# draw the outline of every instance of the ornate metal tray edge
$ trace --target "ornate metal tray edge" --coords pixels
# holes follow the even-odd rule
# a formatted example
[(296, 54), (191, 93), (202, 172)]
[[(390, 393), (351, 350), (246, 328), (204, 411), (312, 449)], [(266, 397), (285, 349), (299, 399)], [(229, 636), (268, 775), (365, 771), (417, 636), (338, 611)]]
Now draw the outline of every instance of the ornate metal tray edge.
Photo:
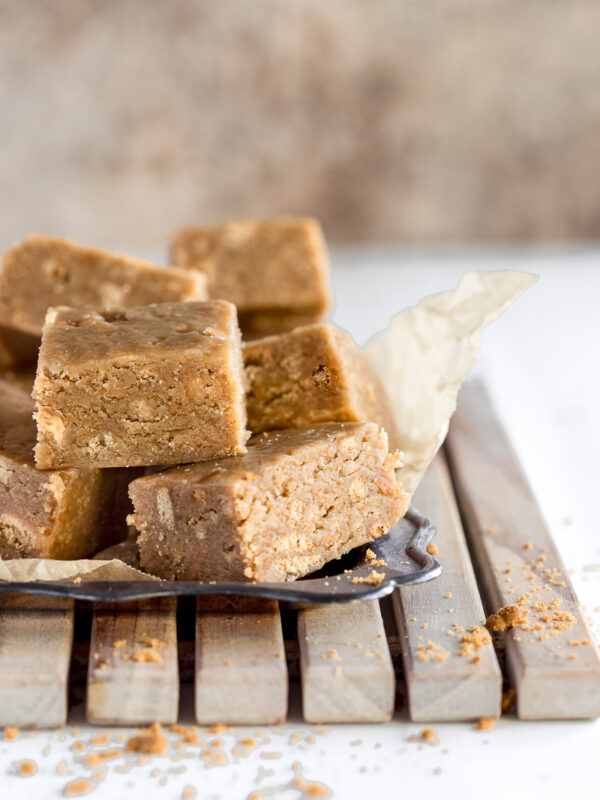
[[(361, 599), (376, 599), (390, 594), (396, 586), (421, 583), (434, 579), (442, 572), (441, 564), (426, 550), (435, 535), (435, 526), (427, 519), (412, 508), (392, 530), (369, 545), (357, 548), (342, 558), (330, 563), (320, 571), (298, 581), (281, 583), (135, 581), (119, 582), (85, 580), (79, 583), (72, 581), (0, 582), (0, 593), (5, 592), (64, 597), (80, 601), (121, 602), (170, 596), (219, 595), (252, 596), (277, 600), (282, 602), (323, 604)], [(376, 558), (367, 559), (366, 554), (369, 546)]]

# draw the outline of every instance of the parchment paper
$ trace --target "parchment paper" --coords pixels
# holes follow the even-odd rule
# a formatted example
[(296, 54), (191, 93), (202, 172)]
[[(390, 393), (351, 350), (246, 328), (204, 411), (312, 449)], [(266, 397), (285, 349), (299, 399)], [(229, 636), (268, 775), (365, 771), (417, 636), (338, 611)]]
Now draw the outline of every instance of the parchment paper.
[[(471, 272), (463, 277), (457, 289), (428, 297), (415, 306), (396, 315), (387, 329), (374, 336), (367, 344), (366, 351), (379, 373), (390, 395), (402, 441), (403, 464), (398, 473), (405, 489), (412, 494), (446, 435), (460, 385), (473, 365), (480, 346), (482, 329), (500, 315), (520, 294), (537, 280), (536, 276), (514, 271)], [(159, 580), (135, 568), (135, 549), (128, 540), (91, 559), (64, 561), (44, 559), (19, 559), (0, 561), (0, 580), (16, 582), (58, 580)]]
[(493, 321), (527, 289), (538, 280), (537, 276), (522, 272), (508, 271), (474, 272), (465, 275), (456, 289), (427, 297), (417, 305), (394, 316), (387, 330), (377, 334), (367, 343), (366, 352), (379, 373), (389, 394), (400, 434), (403, 464), (397, 475), (406, 491), (413, 494), (430, 462), (445, 439), (451, 417), (455, 410), (458, 390), (474, 363), (481, 344), (482, 329)]

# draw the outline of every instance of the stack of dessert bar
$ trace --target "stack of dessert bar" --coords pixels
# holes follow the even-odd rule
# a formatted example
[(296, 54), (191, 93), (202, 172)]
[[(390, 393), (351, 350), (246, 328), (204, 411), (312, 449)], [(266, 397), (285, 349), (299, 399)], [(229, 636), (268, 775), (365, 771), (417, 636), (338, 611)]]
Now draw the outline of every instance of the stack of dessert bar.
[(186, 229), (175, 236), (168, 268), (42, 236), (31, 237), (4, 254), (0, 292), (0, 558), (86, 558), (125, 538), (128, 524), (135, 527), (141, 567), (159, 577), (177, 580), (294, 580), (387, 532), (406, 511), (408, 499), (395, 478), (397, 435), (389, 402), (376, 373), (349, 335), (323, 320), (331, 303), (327, 255), (320, 226), (312, 219), (283, 218)]

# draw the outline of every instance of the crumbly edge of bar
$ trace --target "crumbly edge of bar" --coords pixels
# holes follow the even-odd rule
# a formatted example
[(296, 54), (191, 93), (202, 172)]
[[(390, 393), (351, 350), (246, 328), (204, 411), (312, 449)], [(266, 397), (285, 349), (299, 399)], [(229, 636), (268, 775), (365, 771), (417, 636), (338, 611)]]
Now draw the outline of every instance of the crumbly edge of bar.
[[(241, 552), (245, 562), (244, 577), (251, 580), (294, 580), (313, 571), (357, 546), (367, 543), (387, 532), (407, 510), (408, 500), (394, 476), (395, 456), (388, 453), (386, 434), (374, 425), (363, 428), (358, 442), (357, 435), (336, 437), (329, 445), (335, 451), (329, 455), (323, 451), (315, 453), (313, 448), (286, 457), (267, 467), (258, 484), (247, 484), (245, 496), (236, 499), (236, 513), (241, 522), (238, 531)], [(326, 494), (320, 500), (310, 522), (306, 519), (312, 497), (325, 490)], [(281, 484), (280, 478), (282, 469), (291, 468), (291, 475)], [(300, 520), (300, 531), (294, 524)]]

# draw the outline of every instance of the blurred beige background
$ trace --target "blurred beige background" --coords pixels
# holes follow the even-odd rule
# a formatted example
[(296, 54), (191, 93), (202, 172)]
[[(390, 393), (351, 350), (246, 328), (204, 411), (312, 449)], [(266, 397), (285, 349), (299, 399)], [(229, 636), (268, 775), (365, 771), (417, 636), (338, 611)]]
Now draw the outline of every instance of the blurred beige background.
[(319, 215), (331, 240), (341, 242), (376, 241), (414, 243), (560, 241), (598, 238), (600, 227), (600, 5), (596, 0), (333, 0), (243, 1), (64, 0), (24, 2), (0, 0), (1, 247), (33, 231), (68, 235), (88, 243), (135, 248), (163, 247), (173, 230), (182, 223), (283, 212)]

